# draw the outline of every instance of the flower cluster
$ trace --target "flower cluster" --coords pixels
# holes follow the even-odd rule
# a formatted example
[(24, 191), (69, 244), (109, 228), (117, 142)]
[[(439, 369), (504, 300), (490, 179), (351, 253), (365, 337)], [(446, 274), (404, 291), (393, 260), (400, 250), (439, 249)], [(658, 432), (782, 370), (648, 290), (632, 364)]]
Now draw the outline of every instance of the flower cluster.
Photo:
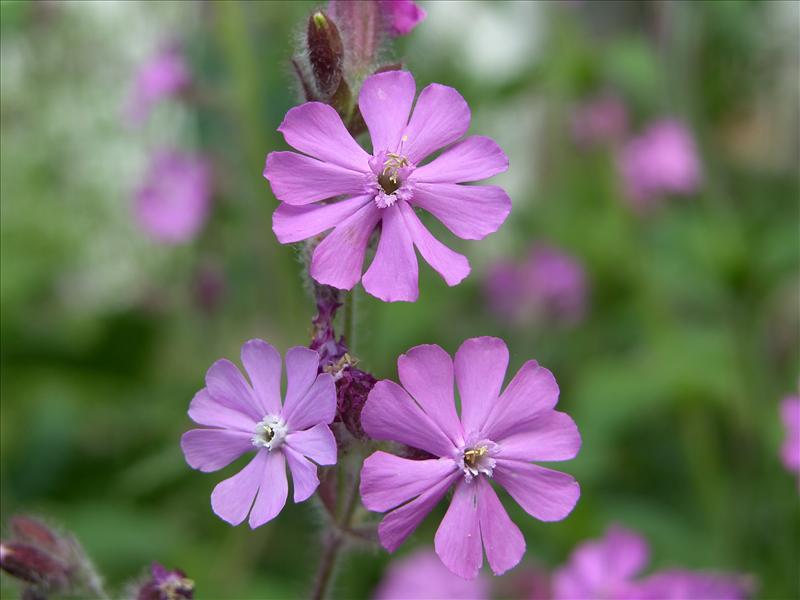
[[(151, 155), (149, 169), (133, 196), (133, 212), (135, 221), (141, 230), (155, 242), (170, 245), (186, 243), (195, 237), (202, 229), (208, 219), (211, 207), (212, 187), (211, 168), (206, 158), (191, 152), (174, 149), (159, 149)], [(172, 43), (166, 45), (140, 67), (127, 100), (126, 111), (129, 121), (136, 125), (144, 125), (156, 105), (168, 99), (177, 98), (192, 85), (191, 72), (179, 44)]]

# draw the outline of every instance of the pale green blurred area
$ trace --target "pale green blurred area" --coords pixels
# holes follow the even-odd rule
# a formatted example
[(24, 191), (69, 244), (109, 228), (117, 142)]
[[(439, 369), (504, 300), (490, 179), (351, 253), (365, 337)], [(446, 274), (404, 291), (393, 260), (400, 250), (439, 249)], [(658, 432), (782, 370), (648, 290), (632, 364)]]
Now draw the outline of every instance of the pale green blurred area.
[[(512, 371), (532, 357), (555, 372), (561, 388), (561, 408), (575, 417), (584, 439), (580, 458), (560, 466), (580, 481), (583, 495), (574, 513), (561, 523), (540, 524), (505, 497), (511, 515), (527, 535), (526, 563), (553, 567), (562, 563), (575, 544), (617, 522), (641, 531), (652, 543), (653, 565), (737, 571), (754, 575), (762, 598), (798, 598), (800, 528), (797, 481), (779, 462), (778, 400), (797, 389), (800, 261), (798, 198), (798, 5), (794, 3), (423, 3), (429, 17), (386, 59), (403, 58), (420, 86), (435, 81), (459, 88), (473, 110), (472, 132), (495, 138), (510, 156), (511, 169), (494, 181), (511, 193), (515, 209), (502, 230), (481, 242), (463, 242), (427, 220), (438, 237), (470, 258), (474, 272), (462, 285), (450, 289), (426, 266), (421, 267), (419, 302), (385, 305), (359, 291), (357, 355), (377, 377), (396, 377), (395, 357), (415, 344), (436, 342), (452, 353), (467, 336), (498, 335), (510, 344)], [(236, 360), (242, 341), (261, 336), (282, 350), (308, 342), (313, 303), (305, 291), (295, 249), (279, 245), (271, 231), (271, 214), (277, 204), (261, 174), (265, 155), (286, 145), (274, 130), (297, 99), (288, 63), (313, 3), (52, 3), (2, 2), (2, 123), (0, 233), (2, 519), (20, 511), (45, 515), (77, 534), (115, 591), (153, 560), (185, 570), (197, 583), (198, 598), (303, 598), (317, 559), (319, 517), (313, 504), (289, 505), (278, 519), (254, 532), (222, 523), (210, 512), (209, 491), (240, 465), (212, 475), (186, 467), (177, 441), (190, 424), (185, 412), (209, 365), (220, 356)], [(609, 151), (580, 151), (570, 139), (569, 113), (578, 101), (611, 87), (630, 104), (635, 129), (662, 114), (682, 117), (697, 135), (704, 165), (704, 184), (698, 196), (670, 202), (647, 219), (628, 210)], [(480, 282), (492, 260), (523, 255), (534, 240), (557, 242), (585, 263), (591, 284), (590, 313), (579, 327), (514, 327), (495, 320), (486, 310)], [(217, 184), (213, 217), (199, 239), (181, 248), (149, 243), (131, 220), (131, 193), (142, 177), (151, 151), (165, 145), (199, 149), (212, 156)], [(200, 93), (196, 106), (171, 102), (159, 106), (144, 129), (129, 129), (120, 117), (133, 72), (166, 39), (183, 39)], [(386, 553), (363, 549), (344, 564), (335, 597), (368, 597), (389, 558)], [(216, 308), (202, 309), (195, 290), (198, 270), (219, 268), (226, 286)], [(441, 506), (399, 552), (431, 545)], [(14, 597), (15, 588), (3, 579), (3, 596)]]

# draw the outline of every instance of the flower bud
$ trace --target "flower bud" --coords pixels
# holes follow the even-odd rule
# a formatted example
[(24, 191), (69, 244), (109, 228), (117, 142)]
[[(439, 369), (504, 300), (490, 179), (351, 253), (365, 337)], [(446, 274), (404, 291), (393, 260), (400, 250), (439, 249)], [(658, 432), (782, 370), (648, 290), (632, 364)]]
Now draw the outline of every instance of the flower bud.
[(168, 600), (193, 599), (194, 581), (187, 578), (184, 572), (178, 569), (169, 570), (155, 561), (151, 566), (151, 577), (138, 588), (135, 596), (136, 600)]
[(307, 29), (307, 42), (310, 64), (317, 90), (321, 99), (328, 102), (338, 90), (342, 79), (342, 65), (344, 52), (342, 40), (337, 27), (322, 11), (316, 11), (309, 19)]
[(23, 542), (3, 541), (0, 544), (0, 568), (13, 577), (28, 583), (36, 585), (47, 590), (61, 590), (69, 587), (70, 569), (68, 564), (37, 547)]
[(372, 375), (353, 366), (349, 366), (342, 369), (336, 383), (338, 415), (342, 422), (350, 433), (359, 440), (369, 439), (361, 426), (361, 413), (370, 391), (376, 383), (376, 379)]
[(69, 544), (67, 543), (49, 527), (41, 521), (27, 516), (20, 515), (12, 517), (9, 521), (9, 525), (16, 541), (23, 542), (37, 547), (57, 557), (64, 559), (68, 559), (70, 550)]

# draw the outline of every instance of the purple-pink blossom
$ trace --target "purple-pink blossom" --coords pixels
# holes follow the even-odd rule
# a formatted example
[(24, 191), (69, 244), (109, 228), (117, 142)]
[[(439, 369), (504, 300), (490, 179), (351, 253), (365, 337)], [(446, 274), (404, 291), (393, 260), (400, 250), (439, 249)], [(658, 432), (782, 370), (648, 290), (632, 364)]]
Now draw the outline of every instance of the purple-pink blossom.
[(572, 115), (572, 134), (577, 144), (588, 147), (597, 144), (613, 142), (622, 138), (627, 130), (628, 122), (627, 107), (617, 95), (607, 94), (592, 99), (577, 107)]
[[(289, 145), (302, 152), (271, 152), (267, 157), (264, 174), (281, 203), (273, 215), (273, 230), (281, 243), (294, 243), (333, 230), (314, 248), (309, 274), (318, 282), (342, 289), (351, 289), (361, 280), (367, 292), (385, 301), (415, 301), (418, 296), (418, 267), (415, 249), (451, 286), (459, 283), (470, 273), (469, 261), (437, 240), (420, 221), (415, 209), (427, 210), (459, 238), (477, 240), (497, 230), (510, 212), (511, 202), (503, 188), (491, 185), (461, 185), (490, 177), (505, 170), (509, 163), (501, 148), (488, 137), (472, 136), (462, 139), (470, 124), (470, 107), (455, 89), (434, 83), (422, 90), (411, 113), (416, 88), (413, 76), (405, 71), (389, 71), (368, 77), (359, 94), (359, 106), (372, 138), (372, 155), (363, 150), (349, 134), (335, 109), (314, 101), (290, 109), (279, 129)], [(362, 278), (362, 264), (373, 233), (379, 231), (376, 255)], [(424, 164), (426, 157), (445, 147), (444, 153)]]
[(205, 224), (210, 211), (212, 190), (210, 168), (205, 159), (199, 156), (177, 151), (159, 151), (152, 158), (148, 174), (144, 182), (134, 195), (134, 216), (140, 228), (155, 241), (166, 244), (178, 244), (186, 242), (195, 237)]
[(621, 150), (618, 159), (618, 167), (622, 177), (626, 196), (635, 206), (643, 208), (652, 204), (667, 195), (692, 195), (701, 183), (701, 165), (694, 139), (689, 129), (679, 121), (666, 119), (651, 124), (643, 133), (627, 142)]
[(490, 596), (490, 581), (480, 573), (475, 579), (467, 580), (457, 576), (444, 567), (434, 552), (426, 550), (418, 550), (412, 554), (391, 562), (374, 596), (374, 600), (448, 600), (454, 598), (462, 600), (488, 600)]
[(645, 539), (639, 534), (615, 525), (610, 527), (602, 539), (584, 542), (575, 549), (568, 562), (553, 574), (553, 600), (583, 600), (589, 598), (600, 598), (611, 600), (741, 600), (747, 597), (750, 584), (746, 578), (710, 572), (679, 570), (661, 571), (644, 578), (639, 578), (649, 561), (649, 548)]
[(780, 407), (781, 417), (785, 431), (785, 436), (781, 448), (781, 458), (786, 468), (796, 473), (800, 473), (800, 396), (794, 395), (785, 398), (782, 402)]
[(387, 16), (391, 34), (395, 36), (400, 36), (409, 34), (416, 26), (426, 18), (426, 12), (417, 3), (412, 0), (380, 0), (383, 13)]
[(484, 289), (490, 309), (502, 319), (513, 322), (529, 323), (556, 322), (573, 325), (585, 316), (587, 301), (587, 279), (583, 265), (575, 258), (557, 247), (539, 242), (533, 246), (524, 262), (520, 263), (506, 260), (499, 261), (490, 267), (484, 282)]
[(318, 487), (317, 465), (333, 465), (337, 458), (336, 442), (329, 425), (334, 419), (336, 408), (336, 392), (332, 376), (326, 373), (318, 374), (319, 356), (316, 351), (301, 347), (291, 348), (286, 355), (287, 384), (285, 402), (281, 402), (281, 356), (272, 345), (255, 338), (242, 345), (241, 358), (249, 379), (249, 383), (234, 364), (224, 358), (215, 362), (206, 373), (206, 386), (196, 394), (189, 407), (189, 415), (196, 423), (207, 428), (189, 430), (181, 439), (181, 446), (188, 465), (205, 473), (219, 470), (246, 453), (255, 451), (255, 455), (239, 473), (217, 485), (211, 495), (212, 510), (222, 519), (237, 526), (249, 515), (250, 528), (259, 527), (273, 518), (282, 510), (288, 496), (287, 463), (293, 479), (293, 498), (296, 503), (308, 499)]
[[(450, 488), (455, 488), (451, 503), (434, 537), (435, 551), (446, 567), (462, 578), (476, 578), (485, 552), (491, 569), (498, 575), (517, 565), (525, 552), (525, 541), (518, 527), (510, 520), (490, 482), (498, 483), (532, 516), (543, 521), (557, 521), (566, 517), (576, 504), (581, 490), (572, 476), (536, 465), (530, 461), (560, 461), (574, 458), (580, 447), (580, 435), (571, 417), (554, 409), (560, 392), (552, 374), (534, 361), (526, 362), (501, 394), (510, 355), (505, 343), (498, 338), (484, 337), (465, 340), (453, 359), (438, 345), (415, 346), (397, 360), (400, 385), (386, 379), (375, 384), (361, 415), (363, 430), (374, 439), (391, 440), (426, 452), (436, 458), (414, 460), (379, 451), (367, 458), (362, 469), (360, 491), (364, 506), (370, 510), (387, 513), (377, 529), (382, 546), (393, 553), (416, 528)], [(459, 392), (461, 412), (457, 414), (454, 393), (454, 378)]]
[(180, 47), (174, 43), (164, 47), (141, 66), (136, 74), (126, 108), (127, 118), (134, 124), (141, 124), (148, 118), (154, 106), (161, 101), (179, 95), (191, 84), (191, 74)]

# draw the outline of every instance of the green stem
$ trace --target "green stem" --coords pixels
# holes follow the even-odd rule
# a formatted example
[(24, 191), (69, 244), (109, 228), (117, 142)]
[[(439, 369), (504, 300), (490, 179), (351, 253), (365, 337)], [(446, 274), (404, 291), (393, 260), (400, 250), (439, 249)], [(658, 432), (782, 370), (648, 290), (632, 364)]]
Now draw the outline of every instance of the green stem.
[(343, 334), (345, 338), (345, 342), (351, 354), (354, 354), (355, 350), (355, 302), (356, 300), (355, 295), (356, 291), (354, 289), (345, 296), (343, 310)]

